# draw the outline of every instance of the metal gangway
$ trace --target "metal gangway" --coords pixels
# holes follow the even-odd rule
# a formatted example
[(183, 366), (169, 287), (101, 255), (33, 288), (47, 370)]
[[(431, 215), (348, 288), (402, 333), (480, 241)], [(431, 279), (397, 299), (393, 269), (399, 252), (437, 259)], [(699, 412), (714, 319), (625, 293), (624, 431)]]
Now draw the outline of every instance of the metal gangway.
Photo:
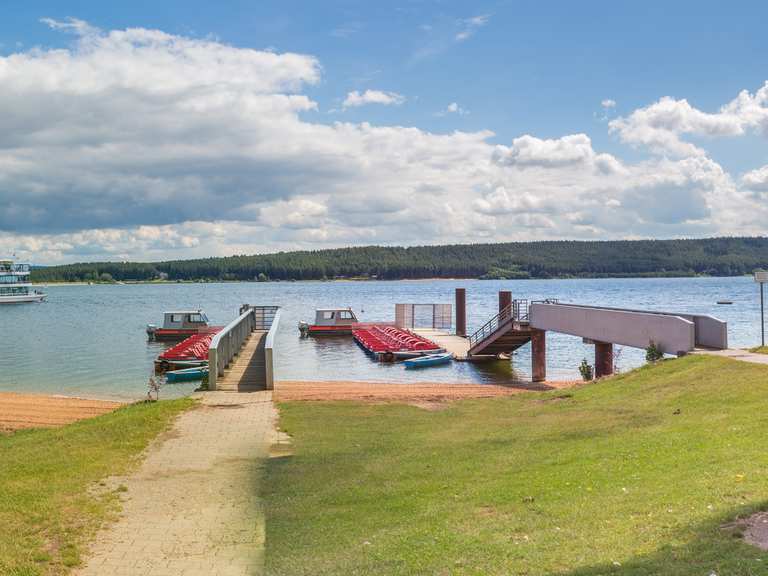
[(212, 339), (208, 350), (209, 368), (208, 390), (235, 391), (244, 392), (274, 388), (274, 355), (275, 339), (280, 317), (280, 308), (276, 306), (253, 306), (245, 304), (241, 307), (239, 316), (228, 325)]

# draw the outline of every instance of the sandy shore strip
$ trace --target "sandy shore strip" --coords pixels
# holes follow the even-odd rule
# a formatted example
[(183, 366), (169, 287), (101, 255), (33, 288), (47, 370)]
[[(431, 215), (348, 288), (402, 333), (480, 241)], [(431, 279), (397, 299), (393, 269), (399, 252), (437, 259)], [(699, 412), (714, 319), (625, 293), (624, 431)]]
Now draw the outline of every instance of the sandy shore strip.
[(514, 385), (423, 383), (387, 383), (352, 381), (279, 381), (275, 383), (274, 401), (347, 400), (381, 402), (385, 401), (422, 402), (442, 402), (462, 399), (507, 396), (527, 392), (569, 388), (582, 382), (579, 381), (549, 382), (540, 384), (522, 383)]
[(75, 421), (100, 415), (109, 412), (123, 405), (121, 402), (85, 399), (70, 397), (36, 394), (5, 392), (0, 392), (0, 432), (7, 432), (27, 428), (52, 427), (64, 425)]

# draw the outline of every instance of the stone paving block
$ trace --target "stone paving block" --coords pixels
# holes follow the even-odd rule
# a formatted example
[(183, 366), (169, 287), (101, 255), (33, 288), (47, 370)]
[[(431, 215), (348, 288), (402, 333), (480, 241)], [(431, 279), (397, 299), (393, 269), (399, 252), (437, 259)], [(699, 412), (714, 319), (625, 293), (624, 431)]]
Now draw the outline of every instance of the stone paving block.
[(257, 492), (262, 460), (268, 456), (270, 446), (276, 437), (274, 427), (276, 412), (271, 400), (271, 390), (250, 393), (212, 392), (201, 395), (201, 406), (180, 416), (171, 431), (152, 445), (139, 469), (129, 477), (119, 481), (128, 487), (120, 518), (100, 532), (82, 568), (74, 573), (80, 576), (112, 575), (153, 576), (193, 576), (198, 575), (251, 576), (263, 573), (264, 520)]

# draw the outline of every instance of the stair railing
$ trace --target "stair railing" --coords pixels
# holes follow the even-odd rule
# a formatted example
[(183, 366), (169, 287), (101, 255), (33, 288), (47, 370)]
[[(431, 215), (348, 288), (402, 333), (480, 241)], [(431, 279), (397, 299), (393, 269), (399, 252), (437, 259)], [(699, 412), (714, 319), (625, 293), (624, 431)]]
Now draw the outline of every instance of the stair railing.
[[(529, 312), (529, 301), (526, 299), (514, 299), (511, 304), (505, 307), (478, 330), (469, 337), (470, 349), (483, 340), (495, 332), (504, 324), (511, 320), (512, 321), (524, 323), (530, 321)], [(549, 303), (554, 304), (558, 303), (558, 299), (546, 299), (532, 302)]]
[(516, 321), (527, 321), (528, 317), (528, 300), (514, 300), (511, 304), (505, 307), (487, 322), (478, 330), (469, 337), (470, 349), (478, 343), (497, 331), (501, 325), (511, 320)]

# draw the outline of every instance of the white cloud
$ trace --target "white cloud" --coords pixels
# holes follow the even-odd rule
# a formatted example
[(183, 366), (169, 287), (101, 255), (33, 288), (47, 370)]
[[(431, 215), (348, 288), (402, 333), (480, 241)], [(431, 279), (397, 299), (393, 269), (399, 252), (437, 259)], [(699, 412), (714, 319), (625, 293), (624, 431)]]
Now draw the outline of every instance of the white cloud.
[(369, 89), (364, 92), (354, 91), (349, 92), (342, 104), (343, 108), (359, 107), (370, 104), (391, 105), (401, 105), (406, 101), (405, 97), (395, 92), (389, 92)]
[(601, 103), (602, 108), (609, 109), (615, 108), (617, 104), (615, 100), (611, 99), (605, 99), (601, 101)]
[[(311, 120), (316, 104), (302, 92), (321, 79), (321, 65), (313, 56), (242, 49), (211, 40), (182, 37), (144, 28), (101, 32), (84, 23), (70, 21), (53, 26), (76, 35), (71, 49), (29, 49), (0, 59), (0, 252), (17, 251), (22, 257), (47, 262), (113, 258), (156, 259), (377, 243), (410, 244), (564, 238), (616, 238), (764, 232), (768, 209), (758, 192), (765, 181), (764, 168), (747, 173), (738, 182), (702, 152), (671, 159), (660, 155), (633, 164), (595, 149), (586, 133), (547, 139), (525, 134), (504, 145), (495, 145), (490, 131), (437, 134), (412, 127), (343, 122), (327, 125)], [(684, 134), (730, 135), (746, 129), (764, 130), (765, 87), (753, 94), (744, 92), (715, 115), (702, 114), (683, 101), (652, 105), (632, 113), (613, 129), (636, 145), (685, 147)], [(444, 112), (460, 114), (458, 103)]]
[(768, 134), (768, 82), (754, 94), (744, 90), (733, 100), (719, 109), (717, 113), (706, 113), (692, 106), (684, 99), (676, 100), (666, 96), (650, 106), (636, 110), (626, 118), (618, 118), (610, 122), (610, 130), (618, 134), (623, 142), (645, 147), (656, 154), (669, 154), (680, 157), (691, 156), (706, 156), (706, 151), (692, 143), (683, 140), (681, 136), (688, 135), (707, 137), (738, 136), (744, 134), (747, 129), (754, 129)]
[(433, 114), (438, 117), (444, 117), (450, 115), (455, 115), (462, 116), (470, 114), (470, 111), (463, 108), (456, 102), (452, 102), (443, 109)]
[(742, 182), (745, 188), (762, 194), (768, 194), (768, 165), (748, 172), (742, 176)]
[(490, 19), (490, 14), (482, 14), (484, 15), (479, 15), (459, 21), (460, 29), (454, 37), (456, 41), (462, 42), (473, 36), (477, 31), (488, 23)]
[(539, 139), (528, 134), (514, 139), (511, 147), (497, 146), (494, 153), (494, 160), (501, 165), (514, 166), (523, 168), (528, 167), (559, 168), (564, 167), (583, 166), (596, 169), (601, 172), (612, 173), (620, 172), (622, 168), (620, 161), (611, 155), (605, 154), (598, 154), (593, 150), (590, 138), (584, 134), (575, 134), (556, 139)]

